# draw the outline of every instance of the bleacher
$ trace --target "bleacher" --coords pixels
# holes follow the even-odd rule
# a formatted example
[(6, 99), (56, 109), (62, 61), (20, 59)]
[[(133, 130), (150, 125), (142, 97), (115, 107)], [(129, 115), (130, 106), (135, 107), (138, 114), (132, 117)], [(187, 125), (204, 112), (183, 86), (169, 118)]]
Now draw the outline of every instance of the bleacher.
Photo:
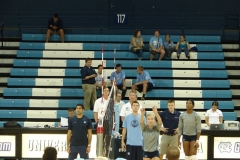
[[(65, 35), (65, 43), (56, 43), (61, 40), (58, 35), (53, 35), (50, 39), (51, 43), (44, 43), (45, 39), (45, 34), (23, 34), (20, 44), (20, 48), (17, 52), (17, 57), (14, 61), (14, 66), (11, 70), (11, 76), (8, 80), (8, 88), (4, 88), (4, 99), (0, 99), (0, 107), (2, 108), (0, 114), (0, 126), (7, 120), (17, 119), (21, 125), (25, 127), (42, 126), (46, 124), (57, 127), (60, 117), (67, 117), (67, 108), (74, 108), (77, 103), (83, 103), (83, 94), (80, 70), (85, 64), (85, 58), (90, 57), (93, 59), (92, 67), (96, 67), (101, 63), (102, 43), (104, 47), (104, 73), (109, 76), (113, 70), (114, 62), (114, 47), (116, 50), (116, 63), (121, 63), (126, 74), (128, 90), (135, 82), (136, 74), (136, 67), (141, 64), (148, 71), (156, 85), (155, 89), (146, 94), (146, 100), (139, 102), (148, 110), (154, 105), (158, 107), (160, 111), (167, 109), (167, 100), (171, 98), (176, 99), (176, 108), (181, 111), (185, 110), (186, 100), (190, 98), (195, 100), (195, 110), (200, 114), (204, 125), (204, 112), (211, 107), (211, 102), (215, 100), (219, 101), (219, 107), (223, 112), (223, 120), (236, 120), (237, 115), (234, 111), (234, 106), (227, 72), (225, 68), (224, 55), (222, 48), (220, 36), (186, 36), (187, 41), (193, 46), (198, 47), (198, 52), (190, 52), (191, 59), (187, 61), (183, 53), (180, 57), (180, 60), (175, 60), (175, 52), (172, 56), (173, 60), (166, 57), (161, 61), (158, 61), (156, 56), (154, 61), (149, 61), (148, 43), (151, 35), (143, 35), (143, 39), (146, 47), (142, 61), (138, 61), (136, 55), (128, 51), (129, 43), (131, 35), (85, 35), (71, 34)], [(93, 111), (85, 111), (85, 115), (93, 120)], [(179, 40), (179, 36), (172, 35), (171, 40), (175, 43)], [(162, 40), (165, 37), (161, 36)], [(110, 87), (110, 81), (108, 83)]]

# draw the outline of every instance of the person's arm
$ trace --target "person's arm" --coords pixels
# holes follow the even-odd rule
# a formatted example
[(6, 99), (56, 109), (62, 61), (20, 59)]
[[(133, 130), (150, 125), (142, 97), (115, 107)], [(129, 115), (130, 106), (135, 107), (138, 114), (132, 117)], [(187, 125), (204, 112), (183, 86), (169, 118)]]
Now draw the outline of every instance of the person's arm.
[(155, 50), (156, 48), (152, 45), (153, 43), (153, 38), (151, 38), (149, 43), (150, 49), (151, 50)]
[(98, 112), (94, 112), (94, 119), (97, 124), (98, 121)]
[(190, 44), (187, 42), (186, 41), (187, 45), (187, 49), (190, 50)]
[(157, 108), (158, 107), (154, 106), (152, 107), (153, 113), (154, 113), (156, 118), (157, 118), (157, 127), (158, 131), (160, 131), (162, 124), (162, 120), (158, 113)]
[(126, 145), (124, 141), (125, 140), (126, 132), (126, 128), (123, 128), (122, 131), (122, 136), (121, 145), (122, 149), (126, 149)]
[(67, 152), (70, 153), (71, 152), (70, 147), (70, 143), (72, 134), (72, 130), (68, 130), (67, 135)]
[(58, 25), (58, 29), (63, 29), (63, 24), (62, 19), (59, 18)]
[(125, 81), (126, 83), (125, 73), (126, 72), (122, 71), (122, 81), (123, 87), (126, 87)]
[(205, 121), (208, 126), (210, 126), (209, 120), (209, 116), (205, 116)]
[(53, 27), (51, 23), (51, 19), (49, 19), (48, 22), (48, 29), (52, 29), (52, 27)]
[(141, 130), (143, 131), (145, 128), (144, 118), (145, 110), (143, 107), (141, 110), (140, 123)]
[(199, 141), (201, 133), (201, 118), (198, 114), (197, 116), (196, 125), (197, 130), (196, 141), (194, 145), (197, 149), (199, 146)]
[(97, 124), (98, 121), (98, 114), (99, 108), (97, 100), (98, 101), (97, 99), (94, 104), (94, 110), (93, 108), (94, 114), (94, 119)]
[(138, 48), (137, 43), (136, 45), (136, 41), (134, 37), (132, 37), (131, 42), (134, 48)]
[(176, 46), (176, 50), (178, 50), (179, 44), (179, 42), (177, 42)]
[(145, 46), (144, 45), (142, 37), (141, 40), (141, 47)]
[(88, 129), (88, 144), (86, 152), (88, 154), (90, 151), (92, 138), (92, 129)]
[(223, 122), (223, 116), (219, 116), (219, 121), (221, 125)]
[(139, 84), (148, 84), (149, 80), (151, 79), (149, 73), (147, 72), (143, 72), (145, 73), (144, 78), (146, 80), (139, 82), (137, 83)]
[(178, 142), (179, 148), (181, 146), (180, 139), (183, 132), (183, 126), (182, 113), (179, 118), (178, 129), (179, 129), (178, 132)]

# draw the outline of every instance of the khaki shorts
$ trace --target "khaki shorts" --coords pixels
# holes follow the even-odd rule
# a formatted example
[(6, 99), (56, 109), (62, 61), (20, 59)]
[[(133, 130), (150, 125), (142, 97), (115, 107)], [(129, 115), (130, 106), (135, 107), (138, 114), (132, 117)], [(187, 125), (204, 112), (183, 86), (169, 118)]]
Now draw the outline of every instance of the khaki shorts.
[(175, 136), (171, 136), (165, 135), (163, 134), (161, 138), (160, 149), (160, 154), (166, 154), (167, 148), (170, 146), (174, 146), (178, 147), (178, 134), (174, 135)]

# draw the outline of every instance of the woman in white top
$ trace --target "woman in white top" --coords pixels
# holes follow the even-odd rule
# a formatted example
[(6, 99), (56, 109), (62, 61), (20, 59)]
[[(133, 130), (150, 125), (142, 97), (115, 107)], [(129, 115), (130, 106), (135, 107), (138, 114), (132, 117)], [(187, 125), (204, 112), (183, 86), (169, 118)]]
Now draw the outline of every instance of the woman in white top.
[(222, 124), (223, 119), (223, 115), (221, 111), (218, 108), (218, 103), (219, 102), (215, 101), (213, 102), (212, 103), (212, 108), (208, 110), (207, 111), (205, 115), (205, 121), (208, 126), (210, 126), (210, 124)]

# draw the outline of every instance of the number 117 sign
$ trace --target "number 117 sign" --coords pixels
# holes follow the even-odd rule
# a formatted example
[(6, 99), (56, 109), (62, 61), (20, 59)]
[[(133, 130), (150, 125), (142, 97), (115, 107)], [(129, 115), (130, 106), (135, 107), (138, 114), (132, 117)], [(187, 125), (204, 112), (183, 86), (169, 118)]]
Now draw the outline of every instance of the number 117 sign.
[(125, 14), (116, 14), (116, 22), (119, 24), (126, 24), (127, 22), (127, 15)]

